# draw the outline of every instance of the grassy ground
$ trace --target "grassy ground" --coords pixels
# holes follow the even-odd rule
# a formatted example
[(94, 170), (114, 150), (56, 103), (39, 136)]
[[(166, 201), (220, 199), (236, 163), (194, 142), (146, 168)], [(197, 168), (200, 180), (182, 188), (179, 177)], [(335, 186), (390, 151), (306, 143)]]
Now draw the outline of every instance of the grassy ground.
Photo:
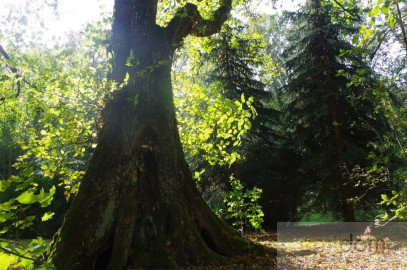
[[(314, 222), (318, 223), (325, 222), (331, 222), (338, 221), (338, 217), (341, 218), (341, 213), (337, 213), (329, 212), (325, 214), (312, 214), (306, 215), (301, 218), (300, 222)], [(376, 219), (379, 215), (383, 214), (383, 211), (372, 210), (370, 211), (356, 211), (355, 214), (356, 220), (361, 221), (371, 221)]]

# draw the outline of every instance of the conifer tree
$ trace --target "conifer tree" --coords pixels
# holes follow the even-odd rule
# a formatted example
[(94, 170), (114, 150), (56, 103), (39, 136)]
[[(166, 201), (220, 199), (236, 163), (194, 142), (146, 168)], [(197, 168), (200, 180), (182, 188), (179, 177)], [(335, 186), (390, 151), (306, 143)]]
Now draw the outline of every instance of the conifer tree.
[(213, 181), (215, 178), (219, 183), (219, 176), (223, 175), (224, 182), (228, 180), (228, 175), (232, 174), (243, 182), (247, 188), (260, 187), (263, 191), (260, 202), (264, 209), (266, 226), (275, 226), (275, 222), (285, 220), (292, 219), (296, 210), (296, 199), (297, 195), (294, 187), (287, 183), (287, 165), (293, 163), (292, 152), (285, 146), (285, 132), (282, 115), (278, 107), (272, 103), (277, 103), (273, 94), (261, 80), (266, 65), (274, 65), (267, 62), (265, 55), (270, 45), (266, 43), (256, 29), (240, 26), (236, 27), (226, 26), (223, 31), (212, 40), (213, 49), (208, 53), (203, 54), (204, 63), (211, 63), (205, 67), (207, 76), (205, 80), (208, 85), (220, 82), (222, 95), (226, 98), (239, 101), (243, 99), (253, 98), (254, 118), (251, 122), (251, 128), (241, 139), (241, 145), (228, 148), (240, 154), (241, 158), (234, 163), (230, 168), (218, 166), (206, 166), (203, 161), (193, 164), (201, 168), (205, 167), (205, 172), (202, 179)]
[(358, 166), (365, 167), (369, 166), (369, 153), (374, 152), (372, 145), (380, 139), (380, 134), (386, 130), (386, 120), (379, 114), (372, 89), (376, 88), (373, 71), (368, 67), (360, 56), (355, 53), (349, 53), (353, 48), (346, 38), (348, 34), (355, 31), (341, 20), (329, 1), (319, 0), (309, 0), (303, 10), (294, 16), (297, 27), (291, 34), (289, 39), (291, 44), (285, 53), (289, 82), (287, 86), (287, 91), (290, 99), (286, 108), (297, 150), (302, 160), (298, 170), (303, 175), (302, 185), (305, 189), (305, 195), (313, 209), (341, 212), (344, 221), (355, 221), (355, 205), (354, 198), (359, 196), (362, 191), (353, 184), (348, 173)]

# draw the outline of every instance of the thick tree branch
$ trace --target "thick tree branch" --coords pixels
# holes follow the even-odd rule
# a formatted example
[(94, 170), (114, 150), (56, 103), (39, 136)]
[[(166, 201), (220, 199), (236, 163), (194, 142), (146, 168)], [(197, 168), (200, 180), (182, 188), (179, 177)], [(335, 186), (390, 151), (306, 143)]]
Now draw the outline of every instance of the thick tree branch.
[(204, 19), (200, 14), (196, 5), (194, 4), (188, 3), (183, 7), (178, 10), (174, 17), (170, 22), (167, 28), (170, 32), (173, 44), (179, 44), (182, 40), (184, 38), (190, 34), (195, 36), (202, 37), (209, 36), (214, 34), (220, 31), (222, 25), (226, 20), (232, 8), (232, 0), (221, 0), (220, 6), (213, 14), (212, 19)]
[[(17, 89), (16, 98), (20, 95), (21, 89), (21, 83), (19, 78), (21, 77), (20, 72), (18, 69), (9, 65), (7, 66), (10, 68), (11, 72), (15, 74), (15, 78), (17, 81)], [(8, 54), (0, 44), (0, 53), (6, 60), (10, 60), (10, 58)], [(0, 101), (4, 101), (5, 99), (5, 97), (1, 97), (0, 100)]]

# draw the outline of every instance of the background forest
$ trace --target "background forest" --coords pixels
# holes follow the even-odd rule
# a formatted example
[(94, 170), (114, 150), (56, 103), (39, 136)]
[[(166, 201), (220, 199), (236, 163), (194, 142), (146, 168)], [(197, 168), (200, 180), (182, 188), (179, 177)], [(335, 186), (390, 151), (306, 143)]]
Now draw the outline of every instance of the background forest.
[[(179, 128), (185, 156), (200, 192), (213, 211), (241, 231), (276, 228), (277, 222), (318, 221), (353, 221), (405, 219), (406, 211), (407, 152), (405, 148), (407, 137), (406, 68), (407, 44), (406, 24), (407, 4), (399, 0), (373, 1), (310, 0), (301, 4), (296, 11), (263, 13), (258, 9), (259, 1), (242, 1), (235, 6), (233, 15), (218, 34), (205, 38), (188, 37), (177, 52), (172, 77)], [(106, 101), (121, 86), (109, 79), (111, 54), (109, 46), (111, 14), (104, 14), (103, 20), (90, 23), (78, 32), (71, 32), (63, 40), (48, 40), (44, 37), (47, 27), (42, 20), (41, 11), (45, 9), (56, 10), (56, 1), (34, 0), (11, 9), (0, 20), (0, 239), (6, 245), (8, 239), (39, 238), (31, 245), (40, 247), (31, 256), (37, 256), (48, 248), (42, 239), (51, 238), (61, 225), (64, 215), (77, 191), (103, 125), (102, 110)], [(280, 2), (266, 3), (262, 5), (279, 6)], [(162, 16), (162, 25), (168, 19)]]

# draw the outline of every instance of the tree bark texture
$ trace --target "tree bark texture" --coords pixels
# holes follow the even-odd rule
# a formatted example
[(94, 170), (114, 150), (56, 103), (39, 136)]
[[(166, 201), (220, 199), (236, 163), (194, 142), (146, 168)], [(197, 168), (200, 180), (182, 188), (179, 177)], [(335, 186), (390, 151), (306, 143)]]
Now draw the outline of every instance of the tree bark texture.
[(210, 35), (218, 31), (230, 12), (231, 0), (221, 1), (220, 6), (210, 21), (202, 19), (195, 5), (189, 4), (179, 11), (166, 27), (156, 26), (157, 0), (116, 0), (112, 30), (113, 72), (111, 78), (121, 83), (128, 73), (128, 81), (107, 104), (103, 112), (104, 124), (97, 147), (83, 179), (78, 193), (65, 217), (64, 223), (54, 238), (50, 259), (57, 269), (172, 269), (194, 265), (221, 263), (226, 257), (244, 253), (249, 248), (254, 249), (236, 231), (226, 225), (212, 213), (199, 194), (184, 157), (177, 127), (171, 83), (171, 69), (173, 52), (182, 42), (183, 38), (190, 34), (201, 36)]

